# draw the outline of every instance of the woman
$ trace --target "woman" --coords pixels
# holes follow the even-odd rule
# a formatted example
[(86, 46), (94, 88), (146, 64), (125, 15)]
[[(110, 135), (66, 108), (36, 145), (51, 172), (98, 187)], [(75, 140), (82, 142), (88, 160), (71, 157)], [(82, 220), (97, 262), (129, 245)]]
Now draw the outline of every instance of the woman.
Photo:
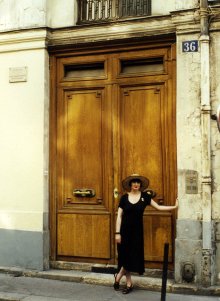
[(145, 191), (149, 184), (149, 180), (146, 178), (137, 174), (133, 174), (122, 181), (123, 188), (128, 192), (121, 197), (119, 204), (116, 225), (115, 239), (117, 243), (118, 253), (118, 272), (115, 276), (114, 289), (118, 291), (121, 279), (125, 274), (126, 278), (126, 287), (121, 293), (127, 294), (131, 292), (133, 288), (130, 272), (135, 272), (140, 274), (140, 275), (144, 273), (144, 253), (143, 230), (143, 214), (147, 205), (150, 205), (156, 209), (162, 211), (167, 211), (176, 209), (178, 206), (177, 199), (175, 206), (160, 206), (151, 198), (155, 196), (153, 191)]

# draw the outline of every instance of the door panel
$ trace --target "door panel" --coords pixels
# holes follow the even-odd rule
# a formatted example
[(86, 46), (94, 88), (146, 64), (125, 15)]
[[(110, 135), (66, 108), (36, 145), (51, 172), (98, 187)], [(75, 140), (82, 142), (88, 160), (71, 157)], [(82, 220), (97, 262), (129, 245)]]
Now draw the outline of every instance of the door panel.
[(172, 215), (164, 213), (159, 215), (155, 214), (146, 214), (144, 217), (144, 231), (145, 235), (144, 238), (145, 260), (147, 262), (162, 262), (164, 255), (164, 248), (163, 248), (165, 243), (169, 243), (169, 262), (172, 262), (173, 247), (172, 246)]
[[(57, 233), (57, 256), (70, 256), (86, 258), (110, 258), (111, 251), (110, 244), (110, 230), (111, 216), (108, 210), (108, 191), (103, 189), (103, 185), (107, 186), (102, 179), (107, 177), (105, 173), (109, 171), (106, 161), (106, 156), (111, 161), (109, 145), (105, 140), (110, 138), (107, 132), (109, 108), (106, 99), (104, 89), (71, 89), (63, 92), (62, 97), (58, 104), (58, 114), (57, 147), (58, 157), (57, 186), (58, 200)], [(86, 195), (90, 189), (93, 193), (90, 195)]]
[(67, 256), (71, 256), (89, 258), (110, 258), (110, 220), (108, 215), (97, 215), (75, 214), (60, 214), (58, 217), (58, 255)]
[[(163, 85), (144, 85), (140, 86), (121, 88), (121, 105), (120, 109), (121, 117), (120, 141), (121, 151), (121, 177), (122, 179), (131, 174), (136, 173), (144, 175), (150, 180), (149, 188), (153, 189), (157, 194), (157, 199), (161, 202), (167, 201), (166, 190), (168, 178), (165, 174), (164, 170), (166, 170), (165, 153), (167, 149), (164, 130), (165, 126), (166, 107), (165, 109), (166, 98)], [(147, 208), (144, 218), (145, 261), (159, 262), (163, 260), (163, 246), (165, 242), (172, 243), (172, 232), (171, 215), (167, 216), (158, 212), (152, 211), (152, 208)], [(172, 247), (170, 247), (170, 261), (172, 253)]]
[[(61, 156), (63, 160), (62, 165), (63, 172), (61, 180), (61, 184), (64, 188), (59, 192), (63, 193), (64, 200), (64, 204), (69, 203), (95, 203), (99, 202), (103, 199), (102, 192), (103, 192), (102, 181), (103, 176), (102, 169), (102, 131), (102, 113), (103, 91), (99, 90), (83, 90), (81, 91), (66, 92), (64, 95), (64, 100), (63, 113), (61, 116), (61, 127), (64, 127), (62, 136), (60, 136), (62, 148)], [(79, 190), (81, 189), (92, 189), (96, 192), (94, 197), (81, 197), (73, 194), (73, 190)]]
[(162, 143), (162, 118), (161, 113), (162, 99), (162, 95), (161, 91), (163, 87), (160, 88), (156, 86), (139, 86), (137, 87), (127, 87), (121, 89), (121, 139), (120, 143), (121, 149), (121, 177), (122, 179), (131, 174), (136, 173), (144, 175), (150, 179), (150, 187), (156, 191), (158, 195), (164, 195), (163, 174), (163, 151), (164, 151)]

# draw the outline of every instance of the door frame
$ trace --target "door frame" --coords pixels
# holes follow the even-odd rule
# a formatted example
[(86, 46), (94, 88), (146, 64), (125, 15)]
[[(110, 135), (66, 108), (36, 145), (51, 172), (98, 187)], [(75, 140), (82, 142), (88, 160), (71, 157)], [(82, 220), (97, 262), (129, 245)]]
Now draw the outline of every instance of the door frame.
[[(50, 120), (49, 129), (50, 133), (49, 135), (50, 139), (49, 143), (50, 147), (49, 152), (49, 194), (50, 204), (49, 209), (50, 231), (50, 261), (57, 261), (57, 226), (56, 209), (57, 205), (56, 184), (56, 179), (57, 175), (56, 168), (56, 151), (57, 129), (57, 109), (56, 105), (57, 99), (57, 81), (58, 67), (57, 60), (63, 57), (74, 56), (82, 54), (101, 54), (117, 52), (122, 52), (134, 50), (138, 47), (138, 50), (147, 50), (168, 47), (172, 48), (172, 60), (175, 62), (176, 58), (176, 48), (175, 39), (172, 35), (170, 36), (158, 38), (157, 42), (147, 39), (138, 42), (130, 40), (112, 45), (105, 44), (101, 45), (91, 44), (85, 44), (76, 49), (57, 49), (55, 48), (49, 49), (50, 58)], [(174, 101), (176, 97), (176, 76), (175, 63), (173, 63), (172, 66), (173, 70), (169, 70), (173, 75), (172, 81), (175, 85), (172, 85), (172, 91), (167, 92), (172, 94)], [(175, 138), (171, 137), (175, 143), (173, 156), (176, 157), (176, 130), (175, 128), (176, 120), (173, 120), (174, 129), (173, 134)], [(175, 195), (177, 191), (177, 176), (175, 172), (173, 179), (175, 191)], [(176, 230), (176, 216), (174, 215), (172, 223), (174, 234)], [(119, 183), (119, 175), (114, 173), (113, 185), (115, 183)], [(173, 235), (173, 244), (172, 248), (173, 252), (173, 259), (174, 257), (174, 247), (175, 235)], [(177, 172), (176, 160), (171, 164), (175, 164), (174, 169)], [(150, 268), (157, 268), (158, 265), (151, 264)], [(120, 164), (116, 162), (115, 164)]]

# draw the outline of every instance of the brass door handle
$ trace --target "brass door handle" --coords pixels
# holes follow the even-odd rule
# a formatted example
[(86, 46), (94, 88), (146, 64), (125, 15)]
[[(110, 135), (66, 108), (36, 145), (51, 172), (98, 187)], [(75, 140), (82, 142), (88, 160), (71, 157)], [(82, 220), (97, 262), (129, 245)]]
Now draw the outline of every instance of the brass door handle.
[(90, 189), (84, 188), (86, 189), (82, 188), (84, 189), (74, 189), (73, 191), (73, 195), (80, 197), (94, 197), (95, 195), (95, 191), (94, 189)]
[(116, 188), (114, 188), (113, 194), (115, 199), (117, 199), (119, 194), (118, 189)]

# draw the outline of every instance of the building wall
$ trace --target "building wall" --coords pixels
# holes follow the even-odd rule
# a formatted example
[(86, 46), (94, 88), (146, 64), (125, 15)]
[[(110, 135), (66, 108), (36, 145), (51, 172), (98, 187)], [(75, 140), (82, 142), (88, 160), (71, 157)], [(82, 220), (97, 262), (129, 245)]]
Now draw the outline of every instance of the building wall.
[[(175, 280), (178, 282), (183, 282), (183, 275), (184, 265), (190, 263), (194, 269), (195, 275), (194, 282), (207, 285), (206, 280), (211, 272), (210, 284), (219, 283), (219, 254), (220, 231), (219, 222), (220, 210), (219, 205), (220, 194), (219, 185), (219, 162), (220, 158), (219, 153), (219, 145), (220, 137), (215, 120), (211, 119), (212, 115), (216, 114), (216, 110), (219, 103), (219, 68), (220, 58), (218, 53), (219, 41), (219, 22), (214, 18), (216, 22), (210, 26), (210, 35), (209, 39), (210, 47), (210, 55), (208, 61), (202, 52), (202, 45), (200, 28), (191, 22), (188, 14), (188, 22), (185, 21), (187, 14), (183, 15), (178, 13), (173, 19), (177, 27), (177, 139), (178, 193), (180, 201), (180, 205), (178, 210), (177, 231), (175, 254)], [(189, 170), (195, 171), (198, 175), (198, 193), (194, 194), (190, 194), (186, 193), (186, 175)], [(182, 53), (182, 41), (200, 40), (199, 47), (199, 51), (194, 53)], [(206, 100), (211, 105), (210, 110), (203, 105), (201, 92), (205, 83), (210, 80), (210, 90)], [(210, 74), (204, 74), (200, 66), (210, 64)], [(210, 196), (207, 194), (209, 185), (211, 194)], [(196, 21), (198, 12), (193, 13)], [(209, 139), (212, 141), (209, 149)], [(208, 123), (204, 125), (204, 118)], [(209, 162), (204, 162), (207, 157)], [(209, 126), (210, 121), (210, 132), (207, 127)], [(209, 265), (208, 271), (205, 267)], [(203, 167), (207, 164), (206, 169)], [(210, 163), (210, 171), (208, 166)], [(209, 180), (209, 172), (211, 177)]]
[[(49, 120), (48, 116), (49, 106), (49, 66), (47, 44), (52, 45), (54, 40), (61, 43), (80, 43), (94, 41), (94, 27), (80, 28), (74, 31), (77, 20), (77, 1), (71, 0), (18, 0), (2, 0), (0, 4), (0, 61), (1, 65), (0, 80), (0, 128), (1, 136), (0, 159), (0, 178), (1, 182), (0, 197), (0, 238), (5, 243), (0, 245), (0, 265), (9, 266), (19, 266), (40, 269), (47, 268), (49, 260), (48, 204), (48, 138)], [(163, 3), (159, 0), (152, 2), (152, 13), (155, 18), (147, 18), (141, 22), (108, 25), (108, 40), (128, 38), (130, 34), (141, 36), (159, 35), (176, 32), (177, 62), (177, 149), (179, 206), (178, 211), (175, 257), (175, 278), (177, 282), (183, 282), (182, 271), (185, 263), (191, 262), (195, 269), (194, 282), (201, 283), (203, 272), (202, 264), (205, 241), (211, 238), (216, 281), (220, 281), (220, 138), (215, 121), (211, 119), (211, 151), (210, 155), (212, 182), (211, 181), (212, 197), (207, 205), (203, 197), (203, 156), (202, 151), (204, 140), (202, 128), (201, 89), (201, 51), (193, 53), (182, 53), (182, 41), (200, 39), (200, 19), (198, 10), (199, 0), (170, 0)], [(215, 25), (211, 25), (210, 42), (211, 114), (215, 113), (220, 97), (220, 61), (219, 57), (220, 37), (218, 19)], [(187, 194), (185, 188), (187, 171), (194, 171), (198, 176), (198, 194)], [(10, 77), (9, 72), (10, 68), (19, 68), (26, 67), (27, 73), (26, 81), (9, 82)], [(97, 42), (106, 39), (106, 27), (95, 27)], [(212, 221), (206, 222), (204, 218), (205, 209), (211, 204)], [(51, 33), (46, 27), (57, 29), (69, 28), (69, 31)]]
[[(0, 159), (0, 177), (1, 181), (0, 198), (0, 235), (1, 239), (0, 252), (0, 266), (20, 266), (43, 269), (45, 259), (48, 255), (49, 250), (44, 251), (44, 246), (48, 241), (48, 189), (47, 182), (48, 168), (47, 155), (44, 151), (47, 143), (48, 134), (48, 55), (45, 46), (45, 32), (23, 34), (17, 33), (1, 34), (0, 55), (1, 70), (0, 75), (0, 128), (1, 136)], [(15, 72), (23, 67), (27, 69), (26, 80), (23, 82), (19, 70), (17, 76), (12, 77), (9, 71), (11, 67)]]
[[(219, 284), (220, 282), (220, 134), (217, 129), (215, 120), (213, 120), (211, 130), (211, 147), (212, 169), (212, 216), (214, 223), (214, 238), (216, 243), (214, 246), (214, 250), (216, 253), (215, 261), (216, 273), (216, 279)], [(216, 114), (216, 110), (220, 102), (220, 84), (219, 80), (220, 76), (220, 59), (218, 50), (220, 46), (220, 31), (216, 32), (212, 32), (210, 36), (211, 40), (210, 54), (212, 59), (211, 70), (211, 104), (212, 114)]]
[[(62, 0), (64, 1), (56, 0), (18, 0), (20, 1), (12, 0), (2, 0), (0, 3), (0, 31), (25, 28), (32, 28), (48, 26), (53, 28), (73, 26), (76, 25), (77, 19), (77, 0)], [(185, 1), (174, 0), (176, 1), (170, 0), (164, 2), (158, 1), (152, 1), (152, 15), (168, 15), (172, 11), (183, 9), (187, 9), (192, 8), (198, 5), (198, 0)]]
[(46, 9), (45, 0), (18, 0), (20, 1), (12, 0), (4, 0), (0, 2), (0, 31), (23, 28), (28, 28), (45, 26), (46, 22)]
[[(177, 228), (176, 251), (175, 277), (178, 282), (182, 282), (182, 269), (188, 261), (196, 266), (196, 277), (195, 281), (201, 281), (202, 240), (202, 214), (201, 191), (201, 146), (202, 142), (201, 131), (200, 85), (200, 52), (190, 53), (186, 53), (182, 52), (182, 41), (199, 40), (199, 34), (184, 33), (177, 37), (177, 155), (178, 177), (178, 196), (180, 200), (178, 211)], [(197, 172), (198, 178), (198, 193), (194, 194), (186, 194), (186, 175), (189, 170)]]

